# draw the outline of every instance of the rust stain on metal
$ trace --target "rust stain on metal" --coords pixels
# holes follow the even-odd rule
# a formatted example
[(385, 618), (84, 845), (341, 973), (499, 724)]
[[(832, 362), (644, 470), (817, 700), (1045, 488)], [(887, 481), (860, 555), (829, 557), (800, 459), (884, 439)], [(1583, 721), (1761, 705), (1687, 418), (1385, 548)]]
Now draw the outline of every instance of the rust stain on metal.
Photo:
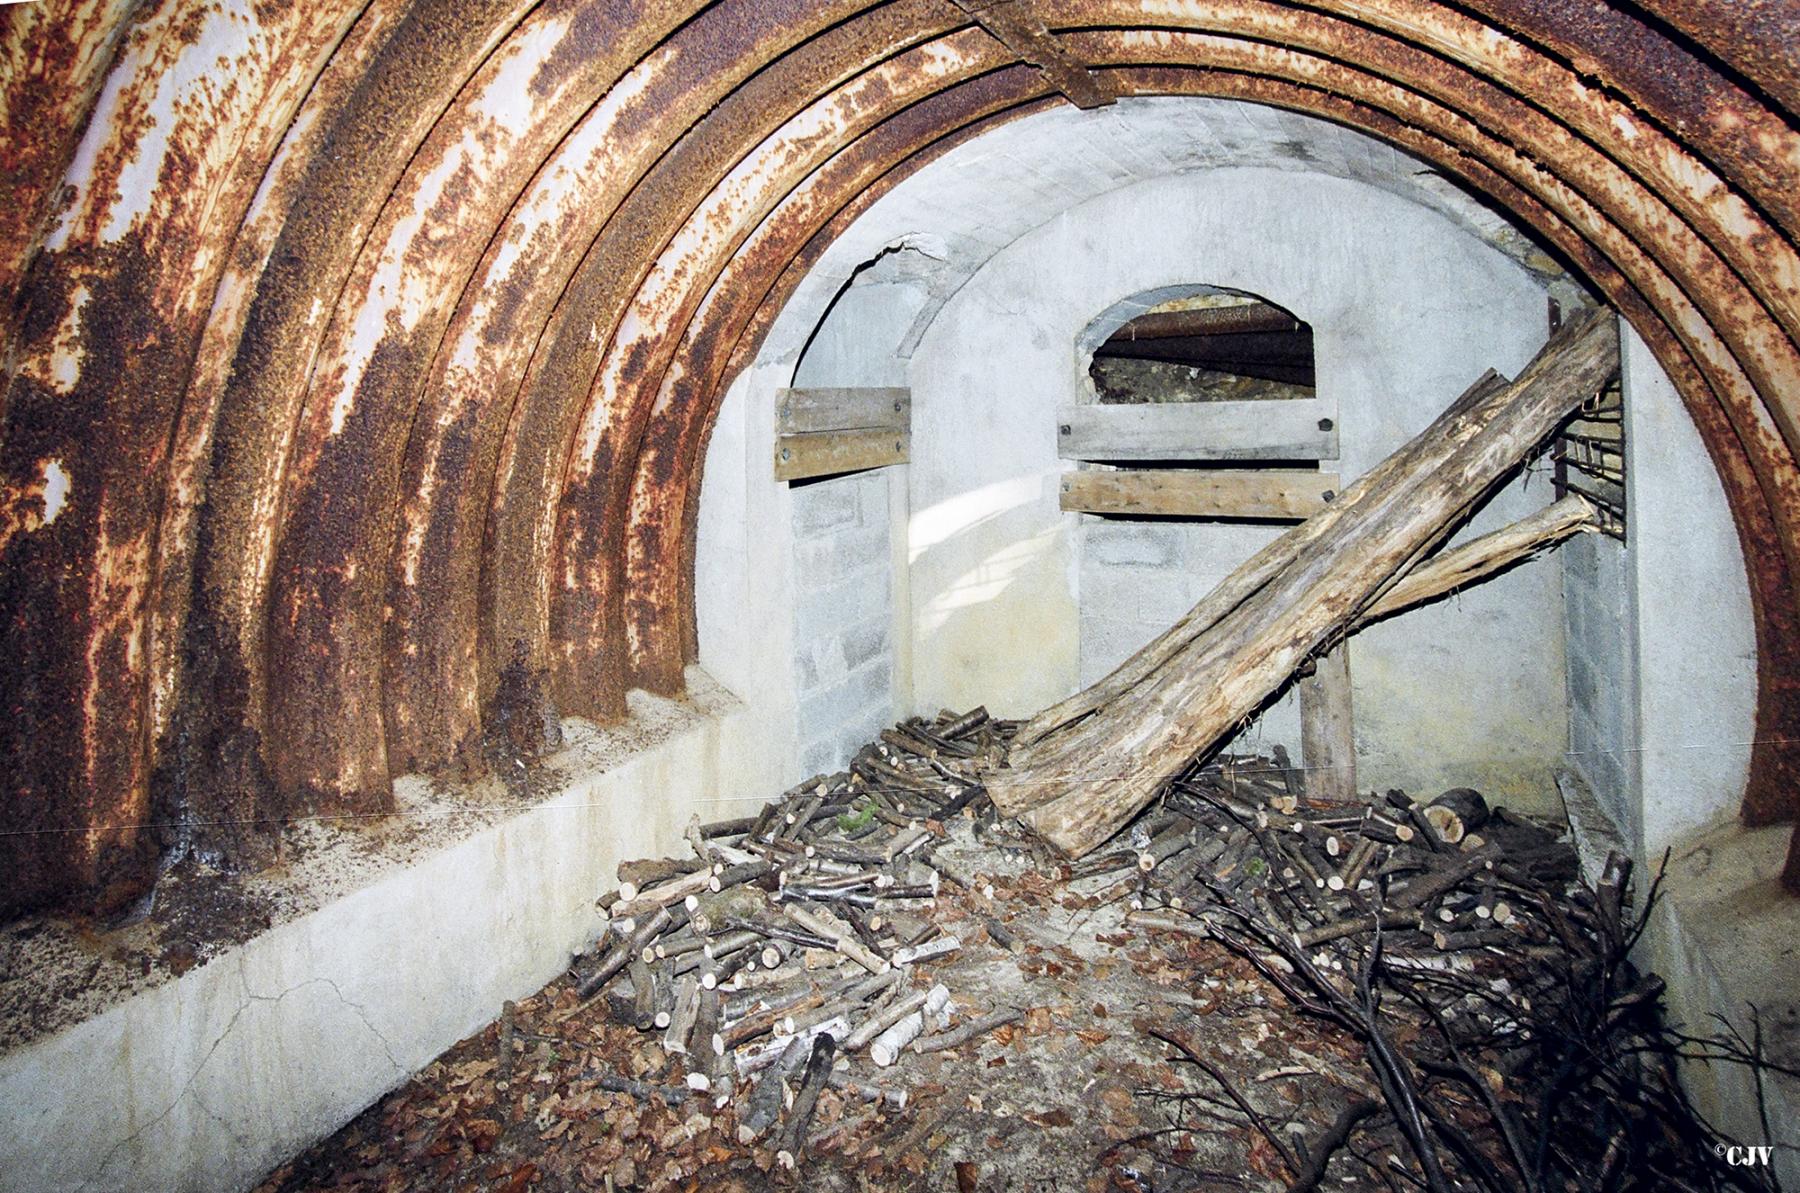
[(0, 207), (0, 343), (10, 338), (11, 315), (26, 266), (40, 245), (48, 209), (101, 84), (136, 0), (41, 0), (37, 3), (0, 6), (0, 193), (8, 197)]
[(677, 351), (658, 387), (628, 505), (624, 615), (635, 673), (677, 677), (698, 650), (692, 614), (692, 521), (697, 515), (701, 464), (717, 401), (729, 387), (730, 363), (749, 326), (765, 315), (764, 330), (787, 297), (776, 289), (784, 277), (790, 289), (805, 272), (790, 269), (827, 227), (847, 226), (846, 211), (858, 213), (973, 126), (991, 127), (990, 118), (1041, 97), (1049, 84), (1027, 67), (1010, 67), (961, 83), (888, 118), (841, 152), (792, 193), (735, 255), (685, 329)]
[[(276, 620), (291, 625), (302, 609), (275, 606), (269, 595), (284, 504), (286, 468), (311, 368), (350, 270), (384, 203), (446, 104), (518, 20), (525, 6), (517, 0), (416, 0), (371, 51), (355, 89), (326, 116), (330, 125), (319, 137), (252, 296), (225, 377), (203, 480), (207, 496), (195, 522), (197, 574), (182, 647), (191, 668), (175, 730), (191, 748), (179, 771), (204, 776), (203, 790), (228, 800), (212, 821), (238, 822), (309, 809), (365, 811), (389, 806), (388, 776), (370, 762), (372, 726), (358, 722), (269, 722), (268, 679), (272, 669), (321, 677), (325, 669), (318, 654), (278, 658), (269, 655), (269, 629)], [(340, 731), (354, 740), (359, 770), (314, 784), (310, 757), (335, 757)], [(265, 831), (230, 834), (220, 847), (237, 855), (268, 848), (272, 837)], [(338, 521), (331, 529), (353, 539), (360, 528)]]
[[(738, 0), (707, 9), (634, 67), (557, 148), (502, 224), (449, 327), (428, 381), (405, 464), (403, 523), (390, 578), (384, 654), (392, 702), (411, 692), (417, 740), (466, 741), (498, 696), (494, 664), (518, 646), (541, 668), (544, 655), (542, 636), (517, 625), (487, 655), (491, 667), (483, 677), (478, 605), (487, 514), (519, 379), (527, 373), (538, 336), (583, 252), (632, 187), (680, 134), (758, 69), (764, 60), (855, 14), (861, 4)], [(405, 751), (390, 728), (390, 750)]]
[[(1372, 133), (1484, 191), (1544, 235), (1638, 327), (1682, 392), (1725, 481), (1750, 566), (1760, 654), (1759, 738), (1800, 741), (1800, 466), (1800, 255), (1793, 0), (1647, 0), (1645, 19), (1596, 0), (1357, 1), (889, 0), (376, 0), (310, 4), (232, 0), (48, 0), (0, 10), (0, 177), (15, 200), (0, 217), (0, 643), (10, 797), (0, 815), (1, 914), (71, 896), (108, 911), (138, 895), (164, 849), (192, 844), (255, 866), (272, 838), (257, 822), (300, 811), (386, 808), (392, 768), (459, 766), (483, 748), (528, 752), (549, 710), (615, 714), (630, 682), (674, 692), (695, 650), (692, 568), (701, 458), (718, 401), (806, 270), (861, 209), (941, 148), (1060, 93), (1084, 107), (1124, 94), (1213, 94), (1290, 107)], [(1759, 745), (1744, 810), (1755, 821), (1799, 812), (1800, 752)], [(208, 823), (179, 840), (136, 827), (160, 819)]]
[[(982, 30), (970, 29), (906, 51), (873, 68), (796, 116), (726, 177), (673, 240), (646, 277), (599, 374), (566, 471), (558, 525), (551, 628), (571, 666), (591, 672), (604, 658), (625, 663), (631, 655), (624, 617), (626, 548), (623, 530), (629, 511), (633, 459), (656, 392), (656, 382), (676, 344), (676, 337), (739, 245), (785, 194), (842, 145), (893, 112), (963, 78), (1006, 62), (1004, 49)], [(631, 681), (652, 691), (680, 691), (679, 669), (631, 672)]]
[[(554, 698), (563, 710), (581, 715), (611, 718), (622, 713), (629, 674), (617, 604), (602, 594), (589, 620), (553, 620), (553, 575), (559, 507), (577, 499), (563, 496), (563, 472), (614, 329), (659, 255), (709, 192), (791, 114), (853, 77), (871, 60), (878, 61), (954, 26), (938, 3), (898, 0), (824, 32), (749, 81), (704, 118), (639, 185), (589, 248), (545, 329), (520, 395), (500, 467), (482, 582), (484, 672), (491, 674), (492, 656), (518, 637), (544, 650)], [(601, 452), (587, 472), (614, 489), (594, 494), (597, 501), (628, 482), (636, 439), (602, 437)], [(621, 525), (599, 520), (581, 547), (603, 561), (623, 530)], [(562, 597), (565, 613), (575, 600), (592, 602), (593, 588)], [(611, 585), (612, 576), (598, 576), (593, 585)]]
[(1642, 7), (1710, 52), (1719, 61), (1767, 91), (1790, 116), (1800, 113), (1800, 66), (1792, 52), (1800, 40), (1800, 6), (1792, 0), (1641, 0)]
[(1624, 98), (1735, 183), (1791, 235), (1800, 232), (1800, 153), (1795, 150), (1797, 131), (1779, 114), (1724, 76), (1715, 67), (1628, 14), (1599, 0), (1473, 0), (1465, 6), (1501, 27), (1512, 28), (1549, 48), (1579, 75)]
[[(25, 797), (8, 803), (7, 820), (43, 836), (5, 838), (8, 853), (29, 847), (23, 881), (9, 885), (0, 900), (13, 907), (72, 892), (106, 912), (141, 892), (163, 843), (141, 827), (158, 813), (151, 791), (146, 634), (167, 444), (232, 217), (254, 188), (259, 160), (272, 146), (259, 119), (280, 102), (297, 62), (310, 62), (337, 36), (336, 14), (323, 6), (270, 5), (252, 22), (226, 4), (152, 9), (121, 38), (109, 78), (64, 177), (61, 198), (20, 290), (20, 315), (6, 354), (17, 366), (7, 385), (0, 428), (0, 489), (11, 489), (55, 458), (68, 478), (63, 516), (0, 547), (0, 584), (11, 616), (0, 630), (10, 665), (0, 684), (12, 720), (6, 754)], [(73, 817), (84, 831), (62, 831)]]
[[(270, 670), (269, 715), (277, 724), (319, 727), (299, 750), (286, 743), (272, 761), (276, 780), (286, 790), (328, 792), (360, 801), (385, 799), (391, 773), (472, 761), (480, 746), (472, 723), (456, 738), (441, 737), (440, 691), (414, 682), (407, 656), (383, 661), (382, 646), (399, 507), (402, 459), (420, 401), (420, 388), (455, 307), (442, 296), (461, 294), (494, 231), (535, 169), (587, 107), (683, 15), (670, 0), (617, 0), (601, 5), (608, 26), (631, 33), (596, 43), (593, 21), (579, 21), (580, 0), (540, 4), (487, 59), (441, 115), (394, 188), (351, 272), (315, 361), (308, 394), (300, 412), (283, 492), (284, 520), (270, 581), (269, 655), (296, 663)], [(574, 73), (547, 76), (545, 62), (569, 64)]]

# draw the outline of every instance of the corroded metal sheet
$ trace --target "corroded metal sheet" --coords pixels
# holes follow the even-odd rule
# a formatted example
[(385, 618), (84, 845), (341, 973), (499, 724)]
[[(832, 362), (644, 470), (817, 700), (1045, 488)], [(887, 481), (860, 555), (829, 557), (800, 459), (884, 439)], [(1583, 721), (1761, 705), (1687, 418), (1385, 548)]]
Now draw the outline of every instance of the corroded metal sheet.
[[(1800, 609), (1791, 580), (1800, 557), (1800, 256), (1794, 0), (1649, 0), (1646, 18), (1599, 0), (1003, 0), (334, 0), (45, 0), (0, 13), (0, 357), (0, 601), (9, 796), (0, 813), (1, 912), (74, 894), (109, 909), (140, 891), (162, 849), (193, 843), (243, 866), (265, 857), (268, 823), (303, 810), (381, 810), (395, 767), (469, 764), (507, 664), (547, 670), (565, 711), (616, 714), (628, 683), (674, 691), (693, 652), (692, 557), (700, 462), (718, 400), (804, 272), (861, 209), (923, 161), (990, 122), (1044, 104), (1053, 83), (1081, 103), (1119, 94), (1209, 94), (1280, 105), (1369, 131), (1484, 191), (1550, 242), (1639, 328), (1681, 390), (1724, 478), (1752, 570), (1764, 741), (1800, 740)], [(1755, 754), (1746, 814), (1761, 821), (1795, 813), (1795, 751), (1764, 745)], [(181, 839), (136, 828), (161, 817), (187, 826)]]
[(47, 209), (113, 57), (114, 49), (138, 0), (41, 0), (0, 7), (0, 194), (7, 196), (0, 208), (0, 337), (8, 338), (16, 294), (27, 263), (41, 242)]
[(554, 0), (538, 5), (487, 59), (440, 116), (391, 192), (350, 272), (313, 363), (309, 388), (298, 412), (283, 489), (283, 518), (270, 575), (268, 642), (270, 667), (268, 716), (273, 725), (310, 727), (286, 733), (271, 762), (280, 789), (364, 802), (384, 800), (390, 784), (389, 740), (401, 749), (394, 771), (475, 759), (472, 724), (461, 740), (444, 740), (414, 713), (420, 702), (436, 702), (437, 691), (409, 683), (407, 655), (391, 660), (398, 670), (385, 675), (381, 647), (398, 508), (401, 458), (419, 406), (419, 382), (431, 364), (455, 303), (500, 222), (541, 162), (586, 108), (685, 15), (675, 0)]
[[(303, 675), (324, 679), (332, 660), (315, 656), (270, 656), (271, 623), (293, 624), (303, 608), (274, 609), (269, 594), (287, 499), (284, 486), (309, 377), (359, 253), (409, 162), (458, 93), (531, 6), (526, 0), (414, 0), (372, 53), (352, 92), (322, 117), (329, 123), (317, 139), (247, 309), (223, 379), (203, 483), (207, 492), (193, 531), (200, 544), (192, 606), (182, 638), (191, 673), (184, 683), (179, 729), (198, 751), (190, 767), (209, 776), (212, 785), (248, 793), (272, 811), (317, 808), (369, 811), (390, 806), (387, 776), (359, 750), (355, 774), (333, 776), (319, 788), (293, 786), (313, 772), (304, 759), (334, 753), (343, 728), (335, 718), (269, 722), (268, 678), (273, 669), (294, 683)], [(330, 532), (353, 540), (362, 529), (336, 509), (324, 511)]]
[(828, 241), (824, 230), (839, 228), (924, 163), (1003, 113), (1013, 113), (1045, 94), (1046, 83), (1023, 68), (1009, 68), (966, 81), (892, 117), (824, 165), (783, 200), (732, 259), (685, 328), (679, 348), (659, 384), (629, 502), (624, 582), (627, 641), (635, 673), (672, 677), (697, 656), (692, 615), (692, 541), (706, 437), (733, 370), (754, 354), (742, 341), (753, 325), (764, 334), (787, 296)]
[(355, 11), (326, 4), (187, 4), (169, 0), (136, 9), (62, 178), (56, 207), (22, 283), (0, 426), (0, 602), (10, 614), (0, 626), (0, 693), (9, 712), (7, 767), (13, 786), (8, 829), (40, 831), (41, 837), (3, 837), (14, 875), (0, 902), (20, 906), (73, 886), (107, 909), (133, 898), (147, 880), (162, 842), (142, 827), (152, 821), (145, 634), (170, 428), (182, 399), (192, 355), (225, 249), (305, 80)]
[[(954, 26), (954, 12), (933, 0), (895, 0), (862, 18), (832, 27), (747, 83), (704, 118), (636, 189), (589, 249), (539, 338), (539, 345), (517, 402), (497, 473), (482, 582), (484, 655), (516, 640), (545, 653), (532, 661), (548, 668), (555, 700), (566, 711), (592, 716), (617, 716), (630, 678), (616, 603), (602, 595), (595, 621), (575, 626), (572, 640), (552, 628), (553, 552), (563, 498), (564, 469), (613, 334), (658, 258), (710, 192), (787, 119), (876, 63)], [(621, 410), (620, 426), (630, 432), (601, 442), (605, 454), (587, 472), (614, 487), (628, 482), (636, 453), (634, 414)], [(601, 542), (622, 532), (617, 524), (600, 523), (589, 545), (600, 558), (614, 558)], [(590, 579), (595, 588), (612, 584), (611, 576)]]
[[(623, 630), (624, 526), (629, 505), (632, 472), (619, 466), (621, 451), (634, 455), (656, 391), (644, 378), (659, 376), (686, 322), (734, 251), (782, 197), (840, 146), (891, 113), (960, 80), (1005, 64), (1011, 59), (1002, 46), (981, 29), (970, 29), (896, 55), (799, 113), (721, 181), (655, 263), (623, 320), (601, 368), (579, 427), (565, 476), (552, 570), (551, 631), (560, 651), (552, 676), (591, 673), (608, 660), (626, 661), (628, 646)], [(679, 690), (680, 675), (638, 671), (630, 678), (650, 690)]]
[(390, 575), (383, 661), (388, 679), (389, 752), (433, 764), (432, 743), (463, 741), (479, 727), (485, 706), (494, 698), (499, 666), (529, 637), (526, 656), (543, 657), (541, 627), (505, 626), (482, 678), (478, 606), (486, 522), (507, 424), (542, 329), (596, 233), (685, 128), (709, 112), (774, 56), (856, 14), (867, 2), (733, 0), (708, 9), (635, 64), (550, 155), (499, 227), (447, 330), (425, 385), (404, 468), (402, 519)]

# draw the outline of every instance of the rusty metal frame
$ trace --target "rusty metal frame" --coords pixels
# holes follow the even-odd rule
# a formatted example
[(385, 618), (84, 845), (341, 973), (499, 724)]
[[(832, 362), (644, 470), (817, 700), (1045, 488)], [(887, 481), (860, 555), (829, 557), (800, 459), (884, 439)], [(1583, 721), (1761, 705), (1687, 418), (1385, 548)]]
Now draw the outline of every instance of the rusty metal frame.
[(199, 0), (47, 0), (0, 10), (0, 177), (15, 197), (0, 216), (0, 632), (10, 791), (0, 814), (0, 915), (59, 901), (107, 912), (140, 893), (165, 852), (197, 844), (242, 867), (265, 861), (282, 816), (387, 808), (394, 771), (479, 766), (483, 732), (522, 711), (503, 707), (508, 667), (539, 675), (562, 710), (616, 716), (631, 684), (675, 692), (694, 653), (692, 558), (700, 464), (717, 403), (805, 272), (859, 210), (946, 147), (1061, 97), (1087, 107), (1123, 94), (1209, 94), (1278, 105), (1370, 132), (1482, 191), (1545, 239), (1635, 326), (1678, 386), (1723, 478), (1745, 550), (1757, 623), (1760, 699), (1745, 819), (1762, 824), (1799, 813), (1800, 605), (1791, 580), (1800, 561), (1800, 74), (1791, 53), (1800, 0), (1459, 0), (471, 0), (288, 0), (227, 27)]

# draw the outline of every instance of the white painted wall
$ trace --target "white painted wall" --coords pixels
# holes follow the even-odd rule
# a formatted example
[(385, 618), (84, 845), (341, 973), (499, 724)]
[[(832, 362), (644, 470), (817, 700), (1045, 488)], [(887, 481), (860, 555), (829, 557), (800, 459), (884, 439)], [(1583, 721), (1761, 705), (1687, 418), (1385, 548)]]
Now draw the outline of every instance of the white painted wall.
[[(1080, 342), (1101, 339), (1112, 329), (1090, 327), (1101, 311), (1129, 318), (1131, 295), (1201, 282), (1260, 294), (1314, 325), (1319, 395), (1338, 400), (1346, 484), (1423, 428), (1487, 366), (1514, 374), (1544, 342), (1544, 291), (1509, 259), (1440, 215), (1372, 186), (1330, 176), (1260, 169), (1219, 169), (1143, 182), (1087, 200), (995, 254), (943, 307), (914, 352), (911, 558), (914, 705), (922, 708), (984, 701), (1007, 716), (1035, 712), (1145, 641), (1280, 528), (1128, 523), (1060, 513), (1054, 409), (1092, 395)], [(1362, 632), (1351, 644), (1362, 786), (1431, 791), (1467, 783), (1519, 805), (1548, 806), (1550, 766), (1566, 749), (1560, 578), (1555, 565), (1536, 562), (1443, 603)], [(1462, 534), (1480, 534), (1523, 516), (1550, 498), (1547, 476), (1507, 486)], [(1263, 735), (1298, 747), (1288, 717)], [(1115, 630), (1105, 643), (1082, 642), (1098, 628)]]

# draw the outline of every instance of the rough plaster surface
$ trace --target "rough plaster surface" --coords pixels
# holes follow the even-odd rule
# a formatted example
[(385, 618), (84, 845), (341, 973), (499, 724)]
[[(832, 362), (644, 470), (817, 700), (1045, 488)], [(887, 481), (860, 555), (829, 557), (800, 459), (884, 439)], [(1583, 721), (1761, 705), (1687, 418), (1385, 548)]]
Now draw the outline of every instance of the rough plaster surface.
[[(1339, 402), (1342, 450), (1337, 468), (1348, 483), (1426, 425), (1487, 366), (1515, 373), (1544, 341), (1544, 291), (1517, 265), (1439, 215), (1375, 187), (1319, 174), (1261, 169), (1222, 169), (1143, 182), (1086, 201), (997, 253), (944, 306), (913, 354), (912, 569), (914, 699), (923, 707), (985, 699), (1007, 713), (1026, 713), (1075, 689), (1159, 631), (1274, 532), (1264, 527), (1110, 521), (1058, 511), (1055, 407), (1092, 396), (1084, 351), (1142, 306), (1196, 282), (1253, 292), (1288, 308), (1314, 325), (1319, 395)], [(1362, 785), (1424, 791), (1468, 783), (1517, 805), (1547, 807), (1549, 765), (1565, 751), (1560, 577), (1553, 565), (1536, 563), (1440, 604), (1363, 632), (1351, 645)], [(1549, 498), (1542, 475), (1508, 486), (1462, 532), (1477, 535), (1524, 515)], [(1279, 709), (1261, 736), (1297, 746), (1291, 710)]]
[(689, 814), (734, 815), (767, 793), (785, 763), (760, 719), (694, 671), (695, 701), (680, 704), (633, 693), (631, 719), (611, 731), (570, 723), (568, 748), (549, 762), (566, 777), (555, 795), (278, 925), (247, 944), (61, 1032), (0, 1056), (0, 1192), (236, 1190), (346, 1121), (455, 1041), (493, 1018), (504, 999), (522, 997), (554, 977), (599, 930), (592, 899), (612, 881), (618, 859), (674, 852)]

